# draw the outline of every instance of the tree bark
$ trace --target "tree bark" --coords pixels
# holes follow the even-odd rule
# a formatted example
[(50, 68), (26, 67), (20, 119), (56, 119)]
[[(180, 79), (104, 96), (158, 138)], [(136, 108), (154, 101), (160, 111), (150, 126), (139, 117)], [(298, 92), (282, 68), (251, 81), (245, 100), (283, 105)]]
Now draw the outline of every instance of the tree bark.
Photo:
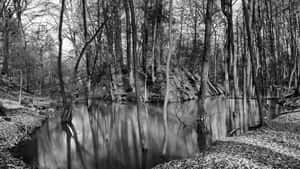
[(198, 144), (200, 150), (204, 148), (205, 147), (210, 146), (212, 141), (211, 137), (210, 128), (207, 124), (209, 123), (209, 118), (204, 109), (204, 107), (205, 99), (208, 93), (208, 83), (209, 79), (208, 75), (209, 71), (209, 62), (211, 55), (211, 46), (212, 24), (212, 12), (214, 1), (212, 0), (208, 0), (207, 3), (206, 11), (205, 24), (205, 34), (204, 49), (202, 57), (202, 61), (201, 82), (201, 91), (199, 107), (198, 114), (200, 120), (197, 122)]
[(65, 0), (62, 0), (61, 3), (60, 19), (59, 23), (58, 36), (59, 43), (58, 56), (57, 65), (58, 63), (58, 71), (59, 81), (60, 91), (62, 99), (63, 105), (63, 113), (61, 117), (63, 123), (67, 122), (71, 122), (72, 118), (72, 113), (71, 113), (69, 105), (68, 106), (66, 96), (64, 82), (63, 78), (62, 65), (62, 43), (63, 45), (62, 32), (63, 18), (65, 7)]
[[(86, 105), (89, 106), (89, 95), (91, 88), (91, 81), (90, 64), (90, 49), (88, 46), (86, 53), (85, 52), (86, 64), (86, 72), (87, 80), (85, 82), (85, 97)], [(84, 41), (87, 42), (88, 40), (88, 35), (86, 13), (86, 1), (84, 0), (82, 0), (82, 11), (83, 25), (84, 37)]]
[(21, 69), (20, 71), (20, 83), (19, 96), (19, 103), (21, 106), (22, 99), (22, 95), (23, 81), (23, 74)]
[(168, 106), (169, 93), (170, 79), (170, 65), (172, 53), (173, 44), (172, 43), (172, 10), (173, 0), (170, 0), (169, 5), (169, 30), (168, 34), (169, 38), (168, 47), (168, 55), (166, 69), (166, 91), (164, 101), (163, 113), (164, 125), (164, 139), (162, 155), (166, 155), (167, 151), (168, 133), (168, 117), (167, 119), (168, 114), (167, 110)]
[(207, 4), (205, 22), (205, 38), (204, 49), (202, 59), (202, 68), (201, 86), (201, 97), (202, 99), (206, 97), (208, 92), (208, 87), (207, 83), (209, 79), (208, 80), (209, 64), (209, 60), (211, 56), (211, 43), (212, 25), (212, 11), (211, 11), (213, 7), (213, 1), (208, 1)]
[[(221, 0), (222, 9), (223, 13), (226, 17), (227, 21), (226, 38), (226, 42), (224, 47), (226, 52), (225, 61), (225, 89), (228, 95), (230, 92), (229, 77), (230, 69), (229, 64), (230, 66), (230, 61), (234, 52), (233, 48), (234, 50), (233, 38), (234, 40), (233, 33), (233, 29), (232, 10), (232, 0)], [(236, 66), (235, 64), (233, 65), (234, 69), (234, 85), (235, 83), (234, 87), (235, 91), (238, 87), (236, 85), (237, 82), (236, 70)], [(235, 93), (237, 92), (236, 90)]]
[(152, 64), (151, 68), (152, 76), (152, 82), (155, 82), (156, 78), (156, 61), (155, 52), (156, 46), (157, 40), (156, 42), (157, 36), (157, 18), (155, 18), (153, 32), (153, 36), (152, 40), (153, 38), (152, 51)]
[(9, 51), (9, 33), (8, 22), (8, 18), (6, 9), (3, 9), (3, 13), (2, 17), (4, 22), (3, 23), (4, 32), (3, 30), (4, 41), (3, 56), (4, 57), (2, 70), (1, 73), (3, 74), (7, 74), (8, 72), (8, 67)]
[(144, 72), (146, 72), (147, 53), (148, 51), (148, 4), (149, 0), (144, 0), (144, 15), (143, 32), (143, 37), (142, 54), (142, 67)]
[(120, 65), (119, 68), (123, 68), (123, 59), (122, 42), (122, 38), (121, 33), (122, 35), (122, 26), (120, 13), (119, 8), (120, 10), (120, 5), (119, 0), (113, 0), (113, 5), (114, 25), (114, 38), (115, 52), (117, 60), (117, 63)]
[(129, 72), (129, 81), (130, 85), (133, 90), (135, 89), (134, 84), (133, 66), (133, 59), (131, 51), (131, 35), (132, 37), (131, 28), (131, 18), (128, 4), (128, 0), (123, 0), (124, 6), (126, 17), (126, 46), (127, 68)]
[(252, 67), (252, 76), (253, 80), (255, 87), (254, 85), (255, 90), (256, 98), (258, 106), (259, 116), (260, 124), (257, 126), (262, 126), (263, 124), (263, 115), (261, 103), (261, 99), (258, 87), (258, 82), (260, 78), (261, 80), (260, 73), (259, 74), (257, 78), (255, 76), (255, 71), (254, 67), (255, 61), (254, 59), (255, 55), (253, 47), (253, 45), (251, 33), (249, 22), (249, 15), (245, 0), (242, 0), (243, 12), (245, 20), (246, 31), (247, 35), (248, 48), (250, 53), (250, 59)]
[(136, 64), (137, 58), (137, 31), (135, 17), (135, 12), (133, 0), (127, 0), (129, 1), (129, 5), (131, 16), (131, 25), (132, 31), (133, 49), (132, 47), (133, 53), (133, 59), (134, 75), (134, 79), (135, 91), (137, 103), (137, 116), (139, 131), (139, 135), (141, 142), (141, 148), (143, 156), (146, 153), (147, 149), (145, 141), (145, 137), (143, 133), (143, 130), (140, 115), (140, 107), (139, 109), (140, 104), (140, 100), (139, 95), (140, 97), (139, 90), (140, 90), (137, 85), (137, 62)]

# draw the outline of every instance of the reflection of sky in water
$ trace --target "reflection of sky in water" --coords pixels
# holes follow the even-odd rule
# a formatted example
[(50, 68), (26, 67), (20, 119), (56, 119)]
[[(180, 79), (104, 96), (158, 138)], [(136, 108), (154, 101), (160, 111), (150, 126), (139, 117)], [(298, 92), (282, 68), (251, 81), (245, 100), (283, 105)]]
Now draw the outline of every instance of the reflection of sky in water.
[[(78, 142), (76, 143), (73, 136), (71, 140), (71, 165), (73, 169), (78, 169), (85, 168), (89, 169), (104, 168), (110, 169), (127, 168), (142, 168), (142, 161), (144, 161), (146, 168), (150, 168), (157, 164), (166, 160), (176, 159), (191, 156), (198, 152), (196, 125), (198, 110), (202, 110), (199, 106), (196, 101), (182, 103), (170, 104), (168, 108), (168, 122), (169, 134), (167, 156), (163, 159), (161, 155), (164, 134), (163, 127), (162, 106), (148, 105), (140, 105), (140, 112), (141, 122), (148, 150), (146, 156), (142, 154), (140, 147), (140, 142), (137, 118), (136, 107), (134, 104), (125, 104), (95, 102), (88, 113), (86, 107), (78, 105), (74, 106), (73, 123), (75, 127)], [(58, 120), (51, 120), (37, 133), (37, 151), (36, 158), (39, 168), (49, 168), (54, 169), (67, 168), (67, 142), (66, 135), (61, 126)], [(210, 128), (212, 132), (213, 139), (224, 137), (227, 131), (226, 122), (226, 117), (230, 108), (233, 104), (221, 98), (209, 98), (204, 103), (204, 108), (208, 113)]]

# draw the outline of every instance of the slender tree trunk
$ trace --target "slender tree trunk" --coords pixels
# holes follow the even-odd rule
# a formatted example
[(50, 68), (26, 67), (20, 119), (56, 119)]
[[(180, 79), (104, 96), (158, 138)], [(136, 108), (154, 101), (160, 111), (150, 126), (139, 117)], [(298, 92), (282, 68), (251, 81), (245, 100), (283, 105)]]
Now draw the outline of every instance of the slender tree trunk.
[(130, 13), (128, 4), (128, 0), (123, 0), (125, 12), (126, 18), (126, 46), (127, 64), (127, 68), (129, 72), (129, 80), (131, 88), (134, 89), (134, 81), (133, 70), (133, 66), (132, 62), (133, 62), (131, 50), (131, 26)]
[[(86, 105), (89, 106), (89, 95), (91, 88), (91, 81), (90, 64), (90, 48), (88, 47), (86, 54), (85, 52), (86, 64), (86, 72), (87, 80), (85, 82), (85, 97)], [(84, 37), (85, 42), (89, 41), (88, 40), (88, 32), (87, 28), (86, 13), (86, 1), (84, 0), (82, 0), (82, 15), (83, 21)]]
[(133, 0), (127, 0), (129, 1), (129, 5), (131, 16), (132, 37), (133, 43), (133, 59), (134, 73), (134, 77), (135, 91), (137, 102), (137, 113), (139, 132), (139, 137), (141, 141), (141, 148), (143, 156), (144, 156), (147, 150), (147, 148), (145, 142), (145, 137), (143, 133), (143, 130), (140, 115), (140, 100), (139, 95), (140, 97), (139, 90), (140, 90), (137, 85), (137, 62), (136, 64), (137, 58), (137, 31), (135, 17), (135, 10)]
[(180, 22), (180, 32), (179, 41), (179, 45), (176, 58), (177, 59), (177, 63), (179, 66), (180, 62), (181, 54), (183, 53), (182, 49), (183, 33), (183, 20), (184, 14), (183, 16), (184, 12), (184, 8), (181, 9)]
[(155, 18), (154, 24), (153, 35), (153, 39), (152, 54), (152, 64), (151, 69), (152, 67), (151, 71), (152, 69), (152, 81), (155, 82), (156, 78), (155, 72), (157, 71), (155, 71), (156, 69), (155, 70), (156, 65), (156, 61), (155, 57), (156, 59), (155, 54), (156, 44), (157, 26), (158, 26), (157, 23), (157, 18)]
[(215, 41), (214, 46), (214, 82), (216, 85), (217, 81), (217, 57), (218, 53), (217, 49), (218, 51), (217, 46), (217, 31), (215, 28), (214, 33), (214, 43)]
[(144, 0), (144, 15), (143, 32), (143, 37), (142, 54), (142, 64), (143, 72), (146, 72), (147, 52), (148, 54), (148, 4), (149, 0)]
[(5, 9), (3, 9), (3, 16), (1, 17), (5, 18), (3, 20), (4, 22), (3, 23), (4, 33), (3, 31), (4, 36), (4, 40), (3, 57), (4, 57), (2, 70), (1, 73), (3, 74), (7, 74), (8, 72), (8, 67), (9, 51), (9, 34), (8, 21), (8, 17), (5, 11), (7, 10)]
[(247, 67), (246, 50), (247, 52), (246, 45), (245, 30), (244, 32), (245, 28), (245, 22), (243, 19), (243, 24), (240, 33), (241, 40), (243, 40), (242, 53), (243, 72), (243, 108), (244, 118), (245, 122), (244, 131), (247, 131), (248, 129), (248, 114), (247, 97), (247, 84), (248, 86), (247, 79)]
[(158, 52), (156, 60), (155, 60), (156, 62), (154, 66), (155, 72), (160, 68), (161, 64), (167, 63), (166, 62), (166, 58), (164, 54), (163, 55), (164, 38), (163, 40), (164, 32), (164, 28), (162, 24), (163, 22), (163, 4), (163, 0), (156, 0), (156, 6), (157, 14), (156, 12), (157, 30), (157, 35)]
[(194, 2), (194, 7), (193, 11), (194, 9), (193, 14), (194, 14), (193, 19), (194, 23), (193, 24), (194, 33), (193, 42), (193, 55), (197, 55), (196, 51), (198, 47), (197, 46), (197, 28), (198, 22), (197, 22), (198, 20), (197, 13), (196, 9), (197, 10), (196, 2)]
[[(43, 51), (41, 47), (39, 54), (40, 56), (40, 66), (41, 72), (44, 72), (44, 67), (43, 62), (44, 64), (43, 59)], [(44, 78), (43, 74), (40, 78), (39, 83), (40, 81), (40, 89), (39, 94), (42, 95), (43, 93), (44, 82)]]
[(162, 154), (165, 155), (166, 155), (167, 151), (168, 133), (168, 117), (167, 119), (168, 114), (167, 110), (168, 106), (169, 93), (170, 73), (170, 65), (172, 53), (173, 44), (172, 43), (172, 15), (172, 8), (173, 0), (170, 0), (169, 5), (169, 30), (168, 34), (169, 38), (168, 47), (168, 56), (166, 68), (166, 92), (164, 100), (163, 114), (164, 124), (164, 141)]
[(21, 104), (22, 100), (22, 95), (23, 81), (23, 74), (21, 69), (20, 71), (20, 84), (19, 97), (19, 104)]
[(62, 116), (62, 122), (71, 122), (72, 118), (72, 115), (68, 105), (67, 106), (67, 102), (65, 90), (63, 77), (62, 66), (62, 43), (63, 45), (62, 32), (63, 18), (65, 7), (65, 0), (62, 0), (61, 3), (60, 19), (59, 23), (58, 36), (59, 43), (58, 56), (57, 65), (58, 63), (58, 71), (59, 81), (60, 91), (64, 108)]
[(71, 135), (70, 137), (67, 133), (66, 135), (67, 149), (67, 169), (72, 169), (72, 160), (71, 155), (72, 157), (71, 150)]
[(121, 17), (119, 9), (120, 9), (120, 5), (119, 1), (121, 0), (114, 0), (112, 1), (113, 5), (114, 25), (113, 23), (114, 27), (114, 47), (117, 60), (117, 64), (121, 65), (119, 67), (121, 70), (123, 67), (123, 59), (122, 42), (122, 35), (121, 37), (122, 31), (122, 26)]

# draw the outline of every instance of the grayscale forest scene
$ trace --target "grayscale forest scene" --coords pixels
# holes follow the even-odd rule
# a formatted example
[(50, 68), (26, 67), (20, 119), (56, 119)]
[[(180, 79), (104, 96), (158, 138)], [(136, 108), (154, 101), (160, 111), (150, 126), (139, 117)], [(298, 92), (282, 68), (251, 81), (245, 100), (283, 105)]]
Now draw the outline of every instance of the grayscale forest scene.
[(300, 169), (300, 0), (0, 0), (0, 169)]

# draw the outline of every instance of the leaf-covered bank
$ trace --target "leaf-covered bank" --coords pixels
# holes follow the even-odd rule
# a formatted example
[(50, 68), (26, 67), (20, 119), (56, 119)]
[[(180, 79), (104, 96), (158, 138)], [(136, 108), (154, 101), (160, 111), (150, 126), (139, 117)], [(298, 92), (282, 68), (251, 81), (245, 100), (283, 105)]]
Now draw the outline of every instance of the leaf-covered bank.
[[(292, 168), (298, 169), (300, 165), (300, 129), (299, 131), (296, 123), (300, 113), (299, 113), (288, 114), (280, 116), (273, 120), (267, 123), (266, 127), (253, 131), (251, 131), (244, 135), (233, 137), (228, 137), (222, 140), (218, 141), (210, 148), (192, 158), (180, 160), (171, 161), (167, 163), (158, 165), (153, 169), (176, 169), (183, 168), (187, 169), (200, 168), (207, 168), (211, 169), (222, 168), (262, 168), (264, 169), (279, 168), (283, 169)], [(289, 121), (293, 118), (295, 123)], [(284, 129), (279, 126), (286, 126)]]
[(14, 83), (6, 83), (0, 86), (0, 107), (1, 111), (0, 120), (0, 168), (10, 169), (19, 168), (31, 168), (21, 160), (15, 157), (11, 154), (10, 150), (26, 139), (30, 139), (30, 135), (43, 124), (43, 121), (55, 114), (55, 109), (51, 107), (53, 107), (53, 101), (48, 98), (38, 98), (26, 92), (23, 92), (23, 96), (21, 102), (23, 104), (19, 104), (18, 100), (18, 96), (17, 87), (14, 87)]

